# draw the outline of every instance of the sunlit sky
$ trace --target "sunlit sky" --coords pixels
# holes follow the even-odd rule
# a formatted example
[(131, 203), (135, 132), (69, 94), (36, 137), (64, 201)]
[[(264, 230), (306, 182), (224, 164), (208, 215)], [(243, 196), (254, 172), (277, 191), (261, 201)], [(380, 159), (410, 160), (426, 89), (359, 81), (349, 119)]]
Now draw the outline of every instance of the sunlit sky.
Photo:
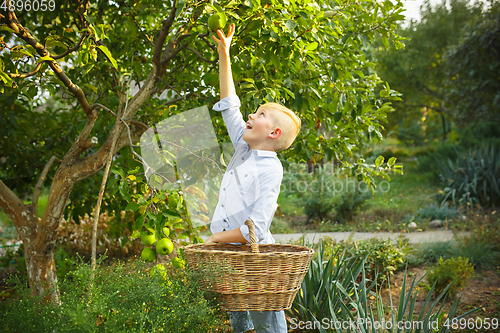
[[(402, 13), (406, 16), (406, 20), (410, 22), (410, 19), (420, 20), (420, 9), (419, 9), (424, 0), (403, 0), (404, 6), (406, 10), (406, 11)], [(430, 0), (431, 5), (434, 6), (437, 4), (442, 2), (442, 0)]]

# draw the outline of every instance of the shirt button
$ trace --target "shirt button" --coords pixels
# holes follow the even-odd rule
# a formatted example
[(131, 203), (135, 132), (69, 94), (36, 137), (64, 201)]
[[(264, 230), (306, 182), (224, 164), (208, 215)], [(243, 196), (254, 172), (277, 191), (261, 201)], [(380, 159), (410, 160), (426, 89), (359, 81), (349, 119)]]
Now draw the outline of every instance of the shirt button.
[(243, 160), (245, 160), (245, 157), (240, 158)]
[(247, 175), (249, 174), (245, 174), (245, 177), (249, 176)]
[(221, 203), (221, 207), (224, 207), (223, 203), (222, 205)]
[(223, 188), (224, 192), (226, 189), (227, 188)]
[(233, 173), (233, 171), (230, 171), (231, 176)]

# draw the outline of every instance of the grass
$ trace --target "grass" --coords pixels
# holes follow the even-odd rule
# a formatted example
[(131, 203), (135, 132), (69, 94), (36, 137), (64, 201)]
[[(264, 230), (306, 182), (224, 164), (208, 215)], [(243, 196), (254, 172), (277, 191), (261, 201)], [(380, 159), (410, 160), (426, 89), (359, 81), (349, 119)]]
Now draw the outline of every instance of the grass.
[(391, 175), (391, 180), (389, 183), (379, 180), (379, 189), (372, 198), (366, 200), (360, 209), (366, 214), (374, 213), (378, 210), (388, 209), (403, 212), (412, 212), (416, 213), (418, 209), (426, 205), (434, 203), (434, 195), (438, 192), (438, 188), (433, 187), (431, 184), (431, 173), (421, 174), (416, 173), (413, 168), (414, 162), (408, 162), (409, 166), (404, 169), (404, 175)]
[[(354, 231), (374, 232), (379, 231), (399, 231), (406, 228), (406, 224), (415, 216), (420, 208), (434, 203), (434, 197), (438, 192), (438, 188), (431, 185), (432, 181), (432, 173), (416, 173), (415, 161), (405, 162), (404, 175), (395, 174), (390, 176), (391, 182), (381, 179), (377, 180), (378, 187), (374, 196), (368, 199), (355, 211), (352, 220), (346, 223), (337, 223), (334, 216), (317, 224), (315, 230), (323, 232)], [(272, 228), (281, 232), (304, 232), (313, 226), (306, 225), (304, 214), (297, 197), (280, 195), (278, 199), (279, 208), (273, 223), (280, 225)]]

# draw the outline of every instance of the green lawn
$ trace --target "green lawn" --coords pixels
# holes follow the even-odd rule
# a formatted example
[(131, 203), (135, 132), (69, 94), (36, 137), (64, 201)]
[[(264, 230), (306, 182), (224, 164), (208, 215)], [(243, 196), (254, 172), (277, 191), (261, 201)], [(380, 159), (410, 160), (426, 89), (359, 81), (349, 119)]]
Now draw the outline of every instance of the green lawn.
[(387, 181), (383, 179), (376, 180), (377, 186), (375, 194), (354, 210), (354, 214), (350, 221), (343, 223), (336, 223), (335, 216), (331, 216), (329, 220), (306, 224), (306, 218), (303, 213), (300, 200), (293, 196), (280, 195), (278, 199), (279, 207), (272, 226), (272, 232), (301, 232), (313, 229), (317, 231), (397, 231), (405, 228), (406, 224), (417, 213), (418, 209), (434, 203), (434, 198), (439, 189), (433, 184), (431, 173), (418, 173), (415, 168), (415, 161), (404, 162), (404, 175), (390, 174), (391, 180)]

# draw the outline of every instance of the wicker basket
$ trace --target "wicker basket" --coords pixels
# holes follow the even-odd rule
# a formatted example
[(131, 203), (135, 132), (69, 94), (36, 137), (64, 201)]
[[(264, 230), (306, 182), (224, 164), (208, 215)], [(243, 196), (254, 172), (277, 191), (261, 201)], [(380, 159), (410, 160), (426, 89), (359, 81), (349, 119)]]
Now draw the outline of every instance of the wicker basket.
[(223, 243), (197, 244), (190, 245), (183, 248), (184, 254), (188, 265), (191, 269), (202, 270), (207, 276), (214, 271), (220, 274), (215, 278), (208, 278), (204, 280), (204, 287), (221, 295), (221, 308), (228, 311), (278, 311), (290, 308), (304, 277), (308, 270), (314, 251), (304, 246), (273, 244), (257, 245), (253, 221), (247, 219), (245, 223), (249, 226), (251, 245), (235, 245)]

